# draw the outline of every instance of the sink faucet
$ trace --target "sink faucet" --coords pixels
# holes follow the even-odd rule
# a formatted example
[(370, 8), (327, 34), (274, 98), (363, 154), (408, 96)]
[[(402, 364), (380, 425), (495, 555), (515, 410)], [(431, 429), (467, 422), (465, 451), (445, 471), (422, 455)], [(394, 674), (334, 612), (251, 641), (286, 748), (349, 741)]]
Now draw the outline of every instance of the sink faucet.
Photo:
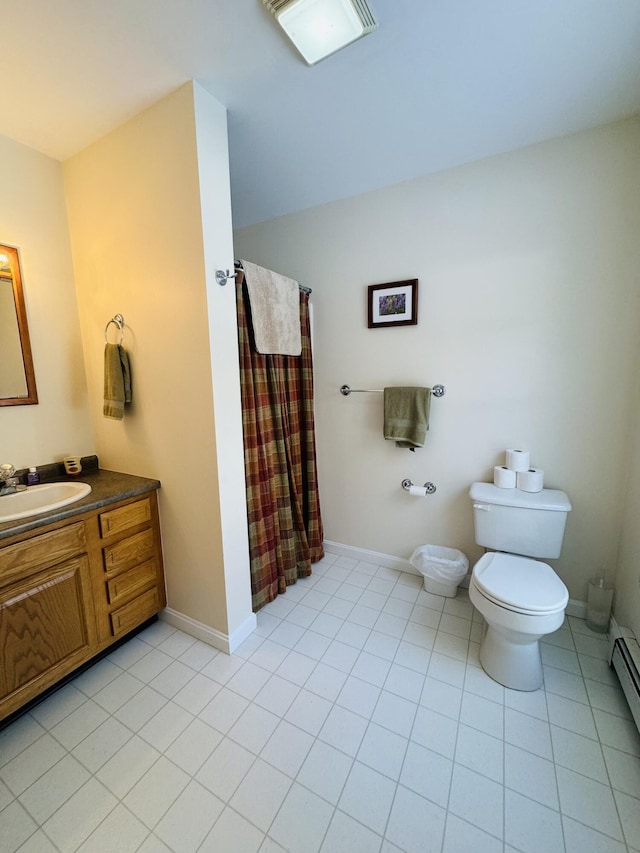
[(17, 491), (22, 490), (26, 487), (20, 485), (19, 478), (14, 476), (15, 472), (15, 467), (9, 463), (0, 464), (0, 496), (2, 496), (15, 493)]

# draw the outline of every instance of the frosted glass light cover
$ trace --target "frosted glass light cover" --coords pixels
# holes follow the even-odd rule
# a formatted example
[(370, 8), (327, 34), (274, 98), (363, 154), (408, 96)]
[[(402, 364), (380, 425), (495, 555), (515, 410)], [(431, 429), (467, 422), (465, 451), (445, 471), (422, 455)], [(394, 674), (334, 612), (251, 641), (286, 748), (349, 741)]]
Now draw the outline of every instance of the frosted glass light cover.
[(277, 21), (297, 48), (307, 63), (312, 65), (363, 36), (368, 32), (354, 8), (350, 0), (295, 0), (276, 14)]

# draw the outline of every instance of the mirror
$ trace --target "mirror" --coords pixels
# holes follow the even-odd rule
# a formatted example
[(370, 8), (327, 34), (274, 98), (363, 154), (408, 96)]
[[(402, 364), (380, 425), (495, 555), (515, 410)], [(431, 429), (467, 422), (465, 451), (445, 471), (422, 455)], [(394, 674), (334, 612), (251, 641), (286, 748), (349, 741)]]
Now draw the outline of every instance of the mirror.
[(18, 250), (12, 246), (0, 245), (0, 336), (2, 356), (0, 360), (0, 406), (7, 406), (37, 404), (38, 402), (27, 321)]

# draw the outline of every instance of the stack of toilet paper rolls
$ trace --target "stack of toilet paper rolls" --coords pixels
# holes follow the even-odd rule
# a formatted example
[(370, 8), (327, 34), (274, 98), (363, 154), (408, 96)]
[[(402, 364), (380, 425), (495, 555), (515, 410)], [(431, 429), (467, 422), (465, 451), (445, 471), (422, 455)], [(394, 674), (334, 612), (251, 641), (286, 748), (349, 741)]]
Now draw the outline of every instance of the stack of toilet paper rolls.
[(527, 492), (539, 492), (543, 490), (544, 470), (530, 466), (530, 455), (529, 451), (517, 449), (506, 449), (505, 454), (505, 465), (494, 467), (494, 484), (501, 488), (515, 488)]

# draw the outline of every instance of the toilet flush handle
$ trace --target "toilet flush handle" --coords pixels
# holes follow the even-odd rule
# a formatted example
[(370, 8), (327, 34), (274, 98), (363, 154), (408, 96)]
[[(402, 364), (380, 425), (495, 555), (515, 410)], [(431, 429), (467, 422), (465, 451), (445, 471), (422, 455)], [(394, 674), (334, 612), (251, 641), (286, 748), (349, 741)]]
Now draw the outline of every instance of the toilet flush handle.
[(485, 504), (481, 504), (475, 503), (473, 505), (473, 509), (490, 512), (490, 506)]

